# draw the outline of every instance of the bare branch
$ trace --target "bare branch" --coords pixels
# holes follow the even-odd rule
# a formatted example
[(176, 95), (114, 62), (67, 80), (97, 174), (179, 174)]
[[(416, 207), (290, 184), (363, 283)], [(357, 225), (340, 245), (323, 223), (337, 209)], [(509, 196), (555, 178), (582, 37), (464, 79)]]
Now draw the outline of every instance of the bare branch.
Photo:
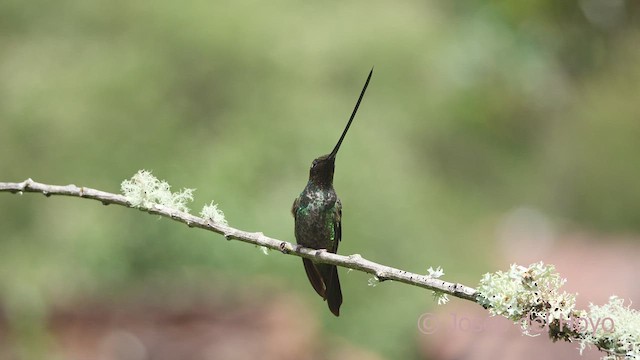
[[(326, 263), (360, 271), (374, 275), (381, 281), (392, 280), (427, 289), (440, 292), (463, 299), (476, 302), (476, 289), (460, 284), (443, 281), (429, 276), (409, 272), (367, 260), (358, 254), (345, 256), (303, 247), (284, 241), (268, 237), (260, 232), (248, 232), (212, 222), (206, 219), (199, 217), (161, 205), (153, 205), (148, 208), (138, 208), (143, 211), (163, 216), (185, 224), (190, 227), (195, 227), (215, 232), (222, 235), (228, 240), (236, 240), (279, 251), (283, 253), (311, 259), (317, 262)], [(41, 193), (48, 197), (52, 195), (59, 195), (93, 199), (101, 202), (105, 205), (114, 204), (134, 208), (123, 195), (115, 194), (85, 187), (79, 187), (73, 184), (64, 186), (43, 184), (29, 179), (19, 183), (0, 182), (0, 192), (8, 192), (21, 194), (25, 192)]]

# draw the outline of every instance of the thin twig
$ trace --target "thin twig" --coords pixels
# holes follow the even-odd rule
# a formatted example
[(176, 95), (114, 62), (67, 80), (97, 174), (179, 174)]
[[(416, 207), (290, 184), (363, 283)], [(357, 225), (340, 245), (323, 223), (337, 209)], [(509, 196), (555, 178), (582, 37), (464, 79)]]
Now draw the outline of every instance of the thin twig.
[[(212, 222), (196, 216), (161, 205), (154, 205), (149, 208), (139, 208), (143, 211), (163, 216), (185, 224), (190, 227), (202, 228), (223, 235), (228, 241), (233, 239), (279, 251), (283, 253), (311, 259), (318, 262), (331, 264), (372, 274), (380, 281), (392, 280), (448, 294), (465, 300), (476, 301), (476, 289), (457, 283), (446, 282), (426, 275), (416, 274), (367, 260), (358, 254), (345, 256), (303, 247), (284, 241), (268, 237), (260, 232), (248, 232)], [(93, 199), (101, 202), (105, 205), (114, 204), (134, 208), (127, 200), (125, 196), (85, 187), (79, 187), (75, 185), (58, 186), (40, 183), (28, 179), (19, 183), (0, 182), (0, 192), (8, 192), (21, 194), (25, 192), (41, 193), (48, 197), (52, 195), (59, 195)]]

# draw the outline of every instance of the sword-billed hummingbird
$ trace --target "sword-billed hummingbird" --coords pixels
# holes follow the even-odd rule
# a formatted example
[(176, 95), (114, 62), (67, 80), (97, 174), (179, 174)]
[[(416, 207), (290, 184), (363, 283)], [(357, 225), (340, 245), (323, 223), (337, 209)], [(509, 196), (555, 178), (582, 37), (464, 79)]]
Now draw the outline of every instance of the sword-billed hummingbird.
[[(335, 158), (343, 140), (355, 116), (373, 73), (373, 67), (367, 78), (354, 109), (342, 134), (331, 153), (316, 158), (311, 165), (308, 183), (300, 195), (295, 199), (292, 208), (295, 224), (295, 236), (298, 244), (313, 249), (322, 249), (333, 253), (337, 252), (338, 245), (341, 240), (341, 228), (342, 206), (333, 187), (333, 181)], [(317, 263), (303, 257), (303, 263), (308, 279), (315, 290), (328, 304), (330, 310), (335, 316), (339, 316), (339, 310), (342, 303), (342, 295), (336, 265)]]

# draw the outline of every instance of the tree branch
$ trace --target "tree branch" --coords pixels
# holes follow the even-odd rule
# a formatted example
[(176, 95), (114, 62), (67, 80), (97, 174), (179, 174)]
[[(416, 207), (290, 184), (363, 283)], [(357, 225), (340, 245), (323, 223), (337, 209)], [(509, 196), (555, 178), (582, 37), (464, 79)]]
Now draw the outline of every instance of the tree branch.
[[(439, 280), (437, 272), (430, 269), (428, 275), (416, 274), (370, 261), (357, 254), (345, 256), (303, 247), (265, 236), (262, 232), (247, 232), (227, 226), (222, 214), (218, 214), (214, 204), (203, 209), (203, 216), (208, 216), (205, 209), (209, 209), (213, 219), (217, 219), (216, 214), (221, 215), (216, 222), (178, 210), (174, 207), (186, 209), (185, 200), (191, 200), (191, 189), (172, 194), (167, 183), (158, 180), (146, 171), (139, 171), (132, 179), (123, 182), (123, 191), (127, 196), (74, 185), (59, 186), (39, 183), (29, 179), (19, 183), (0, 182), (0, 191), (21, 194), (25, 192), (41, 193), (48, 197), (52, 195), (60, 195), (98, 200), (105, 205), (115, 204), (163, 216), (187, 225), (211, 231), (222, 235), (228, 240), (235, 240), (280, 251), (284, 253), (356, 270), (375, 275), (378, 281), (393, 280), (434, 291), (439, 295), (446, 294), (477, 303), (488, 309), (491, 314), (504, 316), (521, 325), (524, 333), (531, 334), (536, 326), (547, 331), (552, 340), (579, 341), (582, 349), (587, 346), (594, 346), (607, 354), (603, 359), (640, 358), (640, 313), (624, 305), (624, 300), (611, 296), (609, 303), (602, 306), (590, 305), (589, 311), (575, 309), (575, 294), (559, 291), (565, 280), (558, 275), (552, 265), (545, 265), (541, 262), (532, 264), (528, 267), (514, 265), (506, 272), (500, 271), (483, 276), (478, 289)], [(596, 325), (603, 324), (600, 328), (588, 329), (574, 326), (578, 324), (587, 324), (585, 319), (598, 319)], [(610, 320), (608, 329), (604, 325), (606, 320)], [(175, 206), (159, 205), (158, 198), (162, 204), (169, 204)]]
[[(137, 208), (148, 213), (160, 215), (185, 224), (190, 227), (195, 227), (211, 231), (222, 235), (228, 240), (236, 240), (279, 251), (283, 253), (310, 259), (318, 262), (331, 264), (368, 273), (377, 277), (379, 281), (392, 280), (427, 289), (440, 292), (463, 299), (477, 302), (476, 297), (477, 290), (473, 288), (457, 283), (446, 282), (429, 276), (409, 272), (370, 261), (357, 254), (345, 256), (303, 247), (284, 241), (268, 237), (260, 232), (247, 232), (224, 225), (165, 206), (153, 204), (148, 208)], [(41, 193), (48, 197), (52, 195), (59, 195), (91, 199), (99, 201), (104, 205), (115, 204), (135, 209), (130, 203), (125, 196), (85, 187), (79, 187), (73, 184), (64, 186), (44, 184), (28, 179), (19, 183), (0, 182), (0, 192), (8, 192), (20, 194), (26, 192)]]

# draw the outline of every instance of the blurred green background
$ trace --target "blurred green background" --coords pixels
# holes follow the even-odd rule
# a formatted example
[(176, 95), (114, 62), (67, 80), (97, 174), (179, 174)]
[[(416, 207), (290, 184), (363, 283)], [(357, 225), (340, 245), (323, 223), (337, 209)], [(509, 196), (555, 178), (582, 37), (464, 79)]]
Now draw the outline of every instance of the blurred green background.
[[(482, 273), (495, 269), (495, 226), (509, 210), (526, 205), (547, 215), (558, 227), (608, 233), (637, 233), (640, 229), (640, 197), (638, 155), (640, 151), (640, 2), (619, 0), (509, 2), (489, 1), (333, 1), (320, 3), (289, 1), (5, 1), (0, 3), (0, 181), (34, 180), (54, 184), (76, 184), (113, 192), (139, 169), (146, 169), (178, 188), (197, 188), (192, 214), (215, 198), (232, 226), (293, 242), (292, 202), (306, 184), (310, 161), (332, 149), (350, 113), (369, 69), (376, 66), (370, 87), (337, 159), (335, 185), (344, 207), (342, 254), (360, 253), (368, 259), (422, 274), (431, 266), (444, 266), (446, 279), (475, 286)], [(273, 254), (265, 256), (256, 248), (135, 211), (85, 200), (0, 193), (0, 302), (15, 347), (47, 354), (51, 345), (44, 320), (52, 307), (90, 296), (105, 300), (152, 281), (172, 289), (211, 286), (212, 291), (247, 292), (259, 282), (259, 293), (286, 292), (298, 296), (321, 324), (322, 335), (352, 344), (387, 358), (406, 358), (415, 355), (416, 317), (434, 305), (429, 292), (389, 282), (369, 288), (367, 274), (341, 271), (345, 300), (340, 319), (334, 319), (307, 282), (300, 259)]]

